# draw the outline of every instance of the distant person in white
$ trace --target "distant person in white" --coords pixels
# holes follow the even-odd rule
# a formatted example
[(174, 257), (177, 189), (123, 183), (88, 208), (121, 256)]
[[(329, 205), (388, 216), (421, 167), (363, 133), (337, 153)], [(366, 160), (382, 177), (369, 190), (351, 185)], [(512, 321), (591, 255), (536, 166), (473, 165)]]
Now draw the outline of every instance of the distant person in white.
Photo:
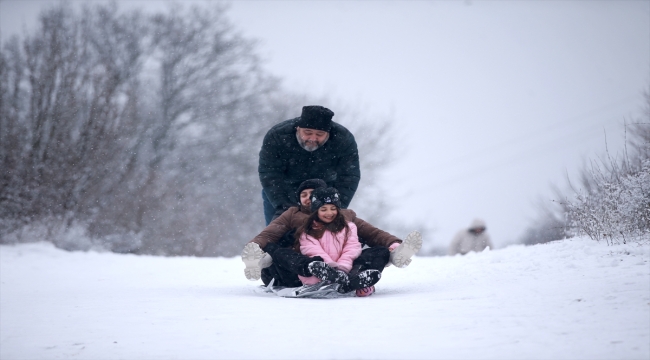
[(490, 240), (489, 236), (486, 232), (486, 222), (480, 219), (475, 219), (468, 229), (463, 229), (456, 234), (451, 243), (449, 250), (449, 255), (453, 255), (460, 254), (464, 255), (472, 251), (479, 252), (483, 251), (487, 247), (494, 249), (493, 245)]

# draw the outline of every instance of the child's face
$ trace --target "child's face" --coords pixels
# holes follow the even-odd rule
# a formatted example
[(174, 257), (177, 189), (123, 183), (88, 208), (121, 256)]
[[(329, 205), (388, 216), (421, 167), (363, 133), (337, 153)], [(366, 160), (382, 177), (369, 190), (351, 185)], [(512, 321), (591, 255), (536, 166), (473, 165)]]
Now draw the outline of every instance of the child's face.
[(314, 189), (304, 189), (300, 194), (300, 201), (303, 206), (308, 207), (311, 205), (311, 195)]
[(328, 224), (332, 222), (337, 215), (338, 211), (336, 206), (332, 204), (326, 204), (322, 206), (321, 206), (318, 211), (318, 216), (320, 220), (324, 223)]

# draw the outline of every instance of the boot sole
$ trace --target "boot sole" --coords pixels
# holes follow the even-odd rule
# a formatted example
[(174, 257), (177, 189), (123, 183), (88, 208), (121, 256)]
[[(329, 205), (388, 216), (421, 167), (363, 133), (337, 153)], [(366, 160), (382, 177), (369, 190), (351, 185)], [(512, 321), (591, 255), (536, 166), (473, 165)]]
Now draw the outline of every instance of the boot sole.
[(244, 262), (245, 266), (244, 272), (247, 279), (253, 281), (261, 279), (261, 272), (260, 261), (264, 254), (257, 243), (248, 243), (244, 248), (242, 252), (242, 261)]
[(404, 242), (394, 250), (391, 254), (391, 261), (396, 267), (401, 268), (408, 266), (412, 261), (411, 257), (417, 253), (421, 249), (422, 245), (422, 238), (420, 232), (414, 231), (408, 234)]

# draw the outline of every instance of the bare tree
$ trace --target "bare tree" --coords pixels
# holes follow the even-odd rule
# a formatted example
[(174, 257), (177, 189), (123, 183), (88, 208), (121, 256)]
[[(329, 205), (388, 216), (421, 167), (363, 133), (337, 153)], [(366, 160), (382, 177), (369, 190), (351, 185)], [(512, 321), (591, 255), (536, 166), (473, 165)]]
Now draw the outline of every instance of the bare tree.
[[(240, 252), (242, 245), (263, 228), (263, 219), (257, 163), (263, 136), (272, 125), (297, 115), (309, 98), (282, 90), (279, 80), (266, 72), (255, 52), (255, 42), (243, 38), (226, 18), (226, 6), (186, 7), (172, 5), (167, 12), (152, 14), (120, 10), (114, 5), (90, 5), (79, 11), (68, 5), (59, 5), (42, 13), (39, 31), (9, 41), (0, 53), (0, 154), (4, 171), (0, 175), (0, 235), (4, 241), (15, 241), (22, 228), (38, 222), (46, 223), (51, 241), (67, 249), (105, 248), (111, 251), (167, 255), (230, 256)], [(337, 112), (343, 123), (364, 136), (357, 136), (364, 166), (364, 187), (371, 188), (381, 161), (389, 157), (390, 149), (385, 132), (387, 124), (342, 104)], [(83, 230), (84, 236), (58, 236), (73, 228)]]
[[(128, 26), (134, 19), (125, 17), (118, 18), (114, 10), (101, 18), (106, 24), (80, 21), (70, 7), (62, 5), (42, 14), (40, 32), (26, 38), (20, 46), (16, 38), (3, 50), (4, 68), (2, 80), (3, 100), (0, 104), (3, 121), (2, 161), (11, 177), (3, 182), (2, 202), (18, 206), (2, 216), (27, 219), (54, 216), (71, 221), (72, 217), (88, 214), (89, 207), (94, 207), (103, 188), (110, 187), (116, 164), (122, 155), (123, 143), (133, 121), (134, 97), (129, 95), (137, 93), (137, 84), (130, 79), (140, 65), (137, 40), (133, 33), (124, 35), (121, 41), (109, 42), (119, 35), (117, 30), (136, 32), (138, 27)], [(109, 26), (111, 31), (102, 31)]]

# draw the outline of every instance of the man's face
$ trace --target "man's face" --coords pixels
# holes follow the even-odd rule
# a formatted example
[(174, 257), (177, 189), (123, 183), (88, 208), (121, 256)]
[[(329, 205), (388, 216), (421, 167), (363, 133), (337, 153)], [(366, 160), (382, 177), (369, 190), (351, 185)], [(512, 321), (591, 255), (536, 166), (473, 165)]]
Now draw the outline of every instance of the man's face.
[(302, 206), (309, 208), (311, 205), (311, 195), (314, 189), (305, 189), (301, 191), (300, 196), (300, 202)]
[(328, 139), (329, 133), (325, 131), (307, 128), (303, 128), (297, 127), (297, 139), (300, 145), (306, 150), (311, 152), (316, 150), (325, 143)]

